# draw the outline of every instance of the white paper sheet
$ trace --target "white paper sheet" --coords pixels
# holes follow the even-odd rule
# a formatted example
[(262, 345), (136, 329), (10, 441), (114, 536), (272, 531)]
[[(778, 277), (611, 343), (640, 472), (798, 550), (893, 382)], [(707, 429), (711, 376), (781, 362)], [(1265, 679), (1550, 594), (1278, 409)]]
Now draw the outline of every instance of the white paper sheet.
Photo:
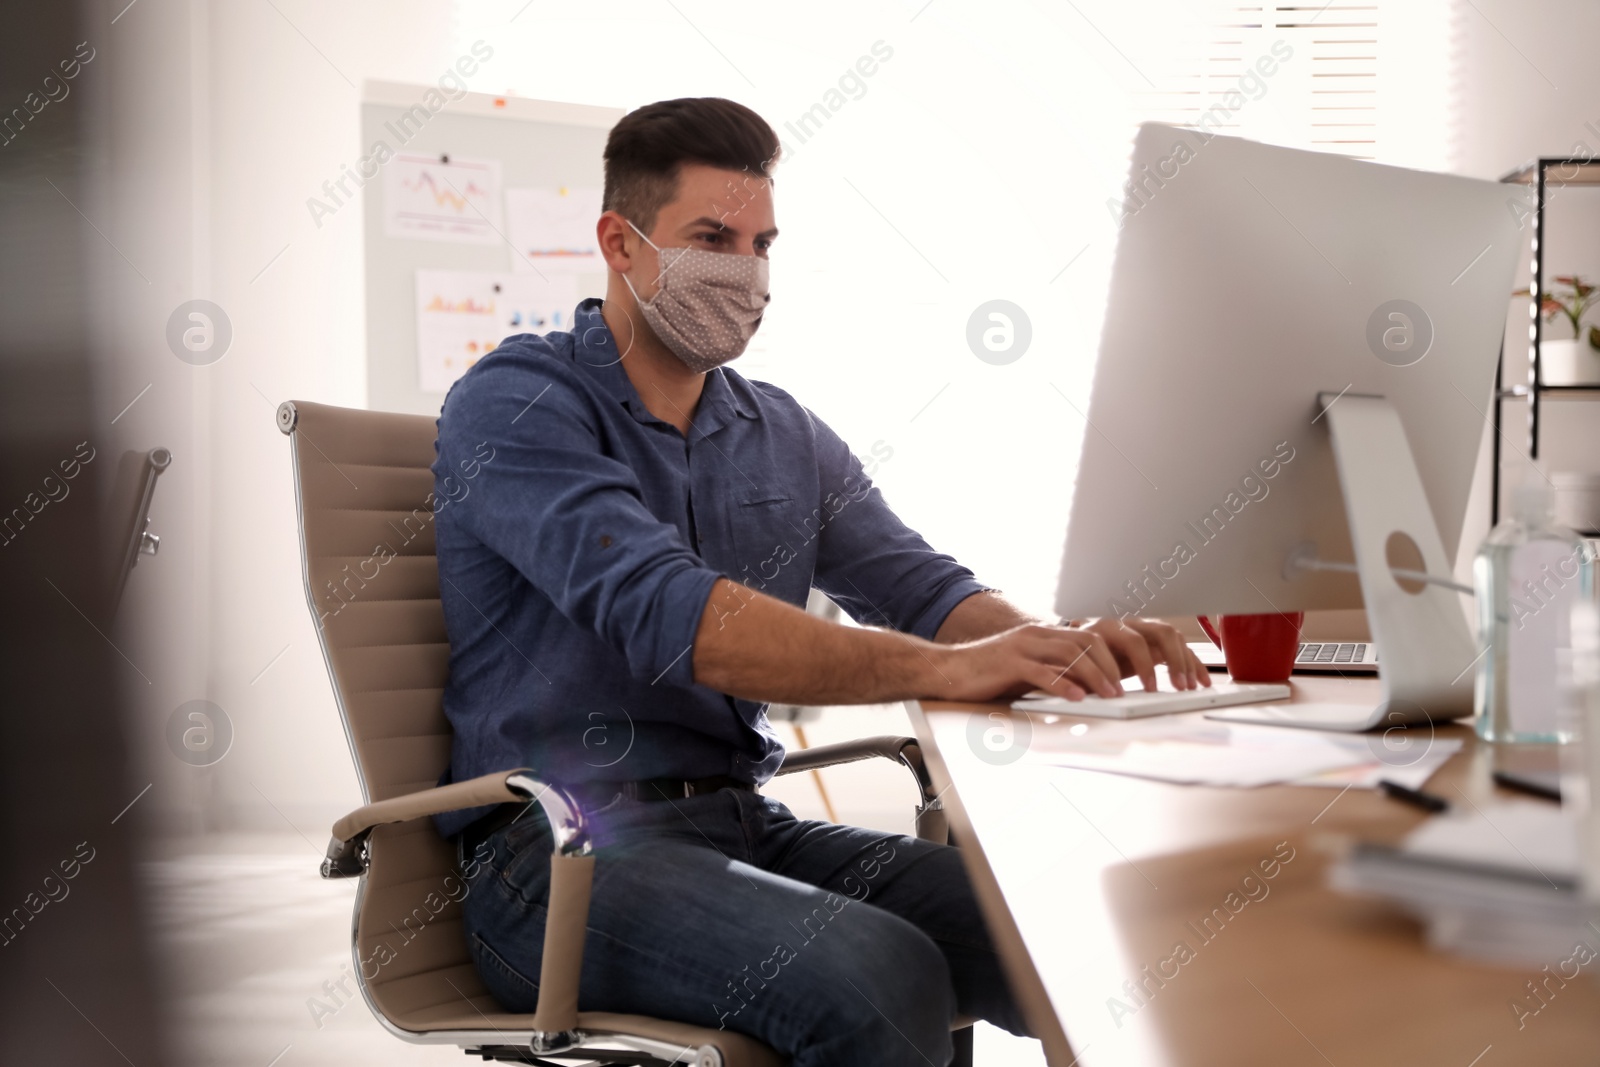
[(571, 328), (571, 318), (578, 299), (576, 278), (561, 275), (549, 279), (499, 272), (420, 270), (416, 272), (417, 333), (419, 385), (424, 391), (441, 393), (505, 338), (520, 333), (543, 333)]
[(501, 235), (501, 166), (499, 160), (450, 157), (399, 152), (384, 167), (384, 230), (389, 237), (494, 245), (505, 240)]
[(605, 265), (599, 254), (596, 227), (601, 210), (602, 192), (599, 188), (515, 188), (506, 191), (507, 235), (512, 247), (512, 272), (551, 275), (566, 273), (604, 272)]
[(1463, 746), (1460, 740), (1435, 739), (1418, 742), (1424, 750), (1415, 756), (1384, 752), (1379, 735), (1358, 735), (1369, 739), (1375, 753), (1368, 762), (1322, 772), (1296, 780), (1289, 784), (1341, 788), (1348, 787), (1378, 789), (1380, 780), (1387, 780), (1413, 790), (1422, 789), (1432, 775)]
[(1215, 723), (1191, 716), (1178, 719), (1112, 724), (1080, 734), (1035, 732), (1027, 759), (1056, 766), (1094, 770), (1186, 784), (1248, 787), (1287, 782), (1315, 774), (1370, 762), (1371, 752), (1357, 739), (1308, 731), (1286, 731), (1277, 728)]

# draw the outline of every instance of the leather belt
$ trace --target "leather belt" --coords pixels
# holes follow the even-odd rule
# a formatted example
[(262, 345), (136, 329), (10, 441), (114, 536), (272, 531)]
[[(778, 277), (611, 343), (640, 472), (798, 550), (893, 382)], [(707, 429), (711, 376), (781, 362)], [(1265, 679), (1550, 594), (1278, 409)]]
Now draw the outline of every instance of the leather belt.
[[(680, 799), (713, 792), (726, 788), (753, 793), (758, 791), (753, 783), (719, 775), (696, 779), (658, 778), (616, 782), (600, 781), (568, 784), (562, 787), (578, 802), (581, 810), (589, 811), (605, 806), (619, 794), (629, 799), (652, 801)], [(500, 804), (462, 830), (457, 836), (459, 855), (462, 859), (475, 853), (478, 845), (522, 816), (534, 802), (517, 801)]]
[(722, 775), (693, 779), (658, 778), (614, 783), (602, 782), (583, 783), (568, 788), (584, 807), (603, 805), (619, 793), (630, 799), (647, 801), (656, 800), (681, 799), (729, 788), (747, 792), (756, 792), (755, 784)]

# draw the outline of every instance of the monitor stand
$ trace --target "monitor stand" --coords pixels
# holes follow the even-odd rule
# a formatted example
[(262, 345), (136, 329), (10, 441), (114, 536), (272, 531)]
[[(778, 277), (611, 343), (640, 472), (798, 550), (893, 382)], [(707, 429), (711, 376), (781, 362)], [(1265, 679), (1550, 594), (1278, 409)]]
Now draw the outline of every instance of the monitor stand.
[[(1358, 731), (1450, 721), (1473, 713), (1474, 668), (1480, 655), (1460, 603), (1438, 530), (1398, 413), (1384, 396), (1322, 393), (1318, 401), (1327, 420), (1355, 554), (1355, 565), (1378, 657), (1382, 697), (1379, 705), (1325, 705), (1240, 708), (1210, 714), (1210, 718), (1335, 730)], [(1303, 558), (1290, 560), (1286, 570), (1319, 566)], [(1426, 573), (1426, 583), (1395, 574), (1395, 570)]]

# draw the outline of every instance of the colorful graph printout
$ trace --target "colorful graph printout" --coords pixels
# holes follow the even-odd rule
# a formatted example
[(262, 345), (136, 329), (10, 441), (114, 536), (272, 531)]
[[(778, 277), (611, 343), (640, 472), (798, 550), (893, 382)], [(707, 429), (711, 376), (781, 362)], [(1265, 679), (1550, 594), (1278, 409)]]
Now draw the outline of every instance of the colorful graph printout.
[(601, 210), (602, 192), (597, 188), (515, 188), (506, 190), (507, 236), (512, 246), (512, 271), (519, 273), (539, 273), (547, 276), (560, 273), (603, 273), (606, 267), (598, 252), (596, 226)]
[(508, 336), (523, 333), (544, 333), (569, 329), (578, 297), (577, 279), (569, 275), (558, 275), (545, 280), (536, 275), (420, 269), (416, 272), (417, 345), (420, 389), (443, 394), (452, 383)]
[(384, 234), (391, 237), (480, 244), (502, 243), (501, 168), (499, 160), (462, 158), (434, 155), (400, 153), (384, 164)]

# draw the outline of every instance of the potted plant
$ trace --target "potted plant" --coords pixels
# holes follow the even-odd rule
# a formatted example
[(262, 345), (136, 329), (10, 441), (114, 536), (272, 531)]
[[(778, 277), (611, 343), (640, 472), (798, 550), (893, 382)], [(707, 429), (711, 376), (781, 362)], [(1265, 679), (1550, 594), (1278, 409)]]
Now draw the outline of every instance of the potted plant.
[[(1540, 309), (1548, 323), (1563, 315), (1572, 326), (1573, 335), (1571, 339), (1542, 336), (1540, 346), (1540, 375), (1542, 384), (1549, 386), (1574, 385), (1600, 385), (1600, 327), (1591, 326), (1585, 339), (1582, 319), (1598, 302), (1596, 298), (1597, 287), (1576, 275), (1555, 277), (1555, 291), (1540, 294)], [(1530, 290), (1525, 288), (1513, 295), (1531, 296)]]

